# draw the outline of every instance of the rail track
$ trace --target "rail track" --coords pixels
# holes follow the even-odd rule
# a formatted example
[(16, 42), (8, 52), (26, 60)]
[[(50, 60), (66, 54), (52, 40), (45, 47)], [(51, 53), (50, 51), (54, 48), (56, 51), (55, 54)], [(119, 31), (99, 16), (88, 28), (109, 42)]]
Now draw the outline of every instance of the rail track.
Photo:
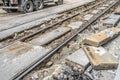
[[(116, 6), (114, 5), (118, 2), (117, 1), (113, 3), (111, 5), (105, 9), (100, 13), (95, 16), (91, 19), (89, 20), (91, 21), (88, 21), (83, 25), (82, 26), (80, 29), (75, 32), (74, 33), (74, 34), (65, 40), (60, 44), (56, 47), (54, 48), (45, 55), (43, 56), (30, 66), (24, 70), (21, 74), (15, 76), (13, 79), (18, 80), (25, 76), (27, 74), (37, 66), (45, 60), (52, 55), (58, 50), (62, 47), (67, 43), (70, 41), (77, 35), (84, 30), (98, 19), (104, 14), (106, 13), (104, 12), (106, 12), (114, 6)], [(79, 13), (77, 14), (75, 15), (77, 15), (81, 14)], [(97, 6), (97, 5), (96, 4), (96, 6)], [(92, 6), (92, 8), (93, 8), (93, 7)], [(85, 11), (86, 11), (86, 10), (85, 9)], [(88, 11), (88, 10), (87, 9), (87, 11)]]
[[(84, 9), (83, 6), (81, 9), (81, 6), (78, 10), (78, 7), (76, 11), (76, 9), (70, 10), (72, 11), (65, 12), (61, 14), (59, 14), (61, 15), (56, 17), (58, 18), (45, 22), (43, 22), (36, 26), (34, 26), (26, 30), (21, 31), (17, 33), (7, 36), (1, 39), (0, 42), (1, 44), (0, 49), (5, 47), (18, 41), (23, 41), (28, 38), (37, 34), (45, 31), (49, 29), (54, 27), (54, 26), (59, 24), (74, 17), (80, 15), (78, 14), (82, 14), (82, 13), (91, 9), (95, 7), (100, 5), (100, 4), (105, 2), (106, 1), (101, 1), (103, 2), (100, 2), (96, 4), (95, 5), (95, 1), (93, 4), (92, 2), (90, 6), (86, 8), (87, 4)], [(83, 9), (81, 12), (80, 10), (83, 8)]]
[[(50, 50), (50, 51), (43, 56), (41, 57), (36, 61), (26, 68), (21, 72), (13, 77), (12, 79), (15, 80), (20, 80), (22, 78), (31, 71), (37, 66), (47, 59), (62, 47), (69, 42), (80, 33), (90, 26), (91, 25), (98, 19), (113, 7), (117, 4), (118, 0), (112, 2), (111, 0), (111, 3), (109, 3), (110, 1), (109, 0), (100, 2), (99, 3), (84, 9), (81, 11), (77, 10), (79, 11), (76, 11), (76, 13), (72, 13), (72, 16), (70, 13), (69, 17), (67, 14), (67, 17), (63, 18), (63, 17), (59, 19), (62, 19), (57, 22), (55, 20), (55, 24), (54, 22), (46, 27), (42, 28), (44, 29), (39, 29), (39, 31), (37, 27), (36, 30), (38, 30), (34, 32), (23, 36), (18, 38), (14, 40), (8, 41), (7, 44), (5, 44), (1, 46), (0, 45), (0, 49), (4, 48), (18, 41), (22, 41), (27, 43), (33, 39), (48, 32), (52, 31), (52, 30), (64, 25), (67, 21), (72, 22), (72, 19), (76, 18), (74, 17), (78, 18), (84, 22), (80, 28), (78, 29), (72, 30), (63, 36), (63, 37), (67, 37), (65, 39), (61, 40), (61, 42)], [(108, 4), (108, 6), (107, 6), (103, 9), (99, 9), (101, 10), (97, 13), (99, 14), (93, 14), (95, 15), (88, 20), (80, 19), (81, 17), (79, 16), (84, 16), (84, 14), (87, 14), (94, 10), (96, 10), (99, 6), (99, 8), (102, 7), (104, 7), (102, 6), (106, 4)], [(48, 45), (45, 44), (45, 46), (47, 46), (50, 44), (48, 42)], [(1, 42), (1, 44), (3, 40), (5, 40), (4, 38)], [(5, 42), (7, 41), (3, 42), (3, 43), (7, 43)], [(65, 24), (67, 25), (70, 23)], [(58, 27), (53, 27), (56, 26)], [(45, 33), (40, 33), (43, 32)], [(8, 39), (7, 37), (6, 39)], [(34, 37), (35, 36), (37, 37)]]

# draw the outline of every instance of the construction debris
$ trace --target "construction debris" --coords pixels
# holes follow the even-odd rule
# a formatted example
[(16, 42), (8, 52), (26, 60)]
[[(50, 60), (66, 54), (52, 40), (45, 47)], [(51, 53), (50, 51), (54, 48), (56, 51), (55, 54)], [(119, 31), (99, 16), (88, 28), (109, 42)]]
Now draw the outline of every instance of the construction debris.
[(89, 64), (89, 60), (86, 55), (83, 49), (82, 48), (78, 50), (74, 53), (66, 58), (66, 62), (67, 64), (78, 68), (84, 71), (88, 66)]
[(116, 58), (111, 54), (106, 51), (103, 47), (99, 47), (89, 46), (84, 46), (84, 48), (83, 46), (84, 50), (86, 53), (90, 61), (90, 62), (92, 65), (94, 69), (101, 70), (101, 69), (103, 70), (107, 69), (106, 70), (112, 69), (116, 69), (118, 66), (118, 62)]
[(114, 28), (109, 28), (104, 30), (100, 32), (87, 37), (82, 41), (86, 44), (88, 44), (94, 46), (100, 46), (104, 44), (113, 38), (114, 38), (120, 34), (120, 29), (118, 28), (116, 28), (112, 27)]

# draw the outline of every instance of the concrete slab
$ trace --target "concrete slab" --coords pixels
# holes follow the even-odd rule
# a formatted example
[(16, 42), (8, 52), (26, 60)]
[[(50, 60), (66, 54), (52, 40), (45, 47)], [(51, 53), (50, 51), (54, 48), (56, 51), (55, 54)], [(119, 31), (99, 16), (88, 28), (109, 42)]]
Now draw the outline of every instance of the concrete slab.
[(88, 14), (84, 16), (84, 20), (88, 20), (87, 21), (91, 19), (93, 16), (92, 14)]
[[(61, 5), (48, 8), (33, 12), (25, 14), (22, 14), (18, 16), (12, 18), (4, 19), (0, 19), (0, 25), (3, 27), (7, 26), (5, 27), (11, 27), (19, 25), (28, 23), (29, 21), (29, 23), (42, 18), (45, 17), (55, 14), (65, 11), (70, 10), (68, 9), (76, 8), (76, 7), (84, 5), (94, 1), (96, 0), (81, 0), (73, 3), (65, 4)], [(7, 24), (4, 24), (5, 23)]]
[(67, 64), (78, 68), (84, 70), (88, 67), (89, 63), (89, 60), (86, 55), (83, 49), (81, 48), (75, 52), (71, 55), (66, 58), (66, 62)]
[(62, 27), (60, 27), (52, 31), (42, 35), (41, 36), (30, 41), (29, 43), (36, 45), (42, 45), (46, 44), (59, 37), (65, 34), (70, 31), (70, 28)]
[(50, 50), (48, 49), (46, 49), (40, 46), (36, 46), (29, 44), (21, 42), (17, 42), (5, 48), (1, 49), (0, 50), (0, 79), (3, 80), (9, 80), (14, 76), (20, 72), (31, 64), (35, 61), (37, 60), (44, 55)]
[(120, 29), (118, 28), (116, 28), (112, 27), (114, 28), (109, 28), (102, 31), (98, 33), (94, 34), (93, 34), (90, 36), (86, 37), (83, 41), (83, 43), (88, 44), (94, 46), (100, 46), (104, 44), (113, 38), (117, 37), (120, 33)]
[(97, 14), (100, 10), (94, 10), (93, 9), (92, 14)]
[(105, 19), (103, 22), (104, 25), (110, 25), (115, 26), (117, 24), (118, 20), (117, 19), (113, 19), (107, 18), (109, 19)]
[(113, 14), (112, 13), (109, 17), (103, 20), (103, 24), (107, 25), (111, 25), (115, 26), (120, 20), (120, 15)]
[(92, 64), (93, 68), (99, 70), (103, 70), (116, 69), (118, 66), (118, 61), (113, 55), (109, 53), (102, 47), (98, 47), (88, 46), (84, 46), (84, 49), (89, 59), (91, 64)]
[(67, 26), (70, 27), (73, 29), (81, 28), (79, 27), (82, 26), (83, 22), (82, 21), (79, 21), (71, 23)]
[(85, 38), (83, 41), (83, 43), (88, 44), (94, 46), (99, 46), (107, 42), (110, 38), (110, 37), (103, 33), (96, 33), (98, 34), (94, 34)]

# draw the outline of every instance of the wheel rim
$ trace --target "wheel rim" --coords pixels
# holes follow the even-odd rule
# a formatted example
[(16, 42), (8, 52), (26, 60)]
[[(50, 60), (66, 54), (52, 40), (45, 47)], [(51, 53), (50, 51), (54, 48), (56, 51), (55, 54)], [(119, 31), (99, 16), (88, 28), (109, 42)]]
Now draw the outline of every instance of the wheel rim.
[(31, 1), (28, 1), (25, 6), (25, 10), (26, 12), (30, 12), (33, 11), (33, 5)]

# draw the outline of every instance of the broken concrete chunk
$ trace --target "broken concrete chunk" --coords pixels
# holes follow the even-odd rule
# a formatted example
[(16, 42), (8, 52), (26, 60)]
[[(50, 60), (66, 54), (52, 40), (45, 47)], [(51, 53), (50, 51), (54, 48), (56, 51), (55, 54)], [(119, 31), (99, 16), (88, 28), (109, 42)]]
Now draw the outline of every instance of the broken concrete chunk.
[(84, 43), (94, 46), (100, 46), (104, 44), (113, 38), (114, 38), (120, 34), (120, 29), (118, 28), (116, 28), (112, 27), (114, 28), (109, 28), (104, 30), (100, 32), (87, 37), (83, 40)]
[(104, 69), (102, 70), (108, 69), (106, 70), (112, 69), (116, 69), (118, 66), (118, 62), (116, 58), (111, 54), (106, 51), (103, 47), (98, 47), (88, 46), (84, 46), (84, 50), (86, 53), (90, 61), (90, 62), (92, 65), (94, 69), (101, 69), (99, 70)]
[(71, 23), (67, 26), (70, 27), (73, 29), (80, 28), (81, 25), (82, 27), (83, 22), (79, 21)]
[(29, 43), (36, 45), (44, 45), (59, 37), (65, 34), (70, 31), (70, 28), (62, 27), (60, 27), (52, 31), (42, 35), (41, 36), (30, 41)]
[(94, 16), (92, 14), (88, 14), (84, 16), (84, 20), (89, 20)]
[(71, 55), (66, 58), (66, 62), (67, 64), (81, 69), (81, 70), (85, 70), (88, 66), (89, 65), (89, 61), (83, 49), (82, 48), (80, 49)]

